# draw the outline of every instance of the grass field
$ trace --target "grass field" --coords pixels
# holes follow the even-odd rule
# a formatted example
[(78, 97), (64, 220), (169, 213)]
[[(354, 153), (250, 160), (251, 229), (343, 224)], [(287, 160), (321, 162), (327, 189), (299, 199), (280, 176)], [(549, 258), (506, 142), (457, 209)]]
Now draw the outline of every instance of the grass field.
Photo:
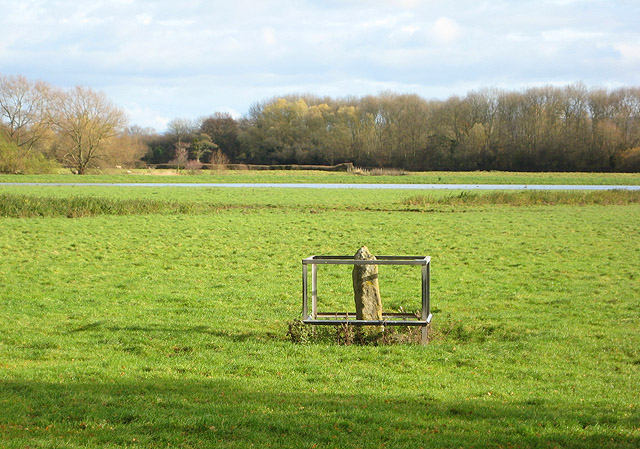
[[(434, 192), (425, 197), (402, 191), (314, 191), (242, 189), (138, 189), (87, 187), (0, 187), (0, 204), (38, 203), (26, 206), (31, 218), (0, 217), (0, 448), (135, 447), (414, 448), (425, 447), (594, 447), (637, 448), (640, 444), (640, 283), (640, 209), (636, 192), (607, 202), (594, 195), (564, 194), (541, 202), (526, 192), (501, 200), (470, 199), (460, 192)], [(430, 345), (344, 346), (325, 340), (295, 345), (286, 336), (288, 322), (300, 317), (301, 259), (313, 254), (351, 254), (363, 243), (377, 254), (431, 255), (433, 323)], [(419, 306), (419, 272), (381, 268), (380, 281), (385, 309)], [(320, 268), (320, 305), (329, 308), (351, 308), (349, 267)]]
[(70, 173), (54, 175), (0, 175), (0, 182), (80, 182), (87, 183), (96, 182), (119, 183), (213, 183), (217, 182), (232, 183), (384, 183), (407, 184), (560, 184), (572, 185), (576, 184), (615, 185), (640, 185), (640, 173), (535, 173), (501, 172), (397, 172), (393, 175), (389, 174), (373, 175), (339, 172), (310, 171), (300, 170), (268, 170), (264, 171), (240, 170), (227, 171), (223, 170), (195, 171), (191, 173), (183, 170), (179, 175), (173, 170), (109, 170), (107, 174), (91, 174), (79, 176)]

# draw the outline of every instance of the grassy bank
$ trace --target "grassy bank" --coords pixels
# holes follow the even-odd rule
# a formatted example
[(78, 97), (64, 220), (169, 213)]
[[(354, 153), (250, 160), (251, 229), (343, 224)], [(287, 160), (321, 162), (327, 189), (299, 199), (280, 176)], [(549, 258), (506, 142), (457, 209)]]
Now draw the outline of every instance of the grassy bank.
[(507, 191), (472, 192), (464, 191), (457, 194), (443, 195), (417, 195), (406, 199), (404, 203), (410, 206), (455, 205), (501, 205), (520, 206), (543, 205), (616, 205), (636, 204), (640, 203), (640, 191), (611, 190), (613, 191)]
[[(37, 208), (64, 211), (31, 218), (0, 217), (0, 447), (40, 447), (369, 447), (637, 447), (640, 443), (640, 357), (638, 265), (640, 261), (639, 208), (635, 199), (606, 202), (578, 199), (540, 203), (530, 196), (491, 203), (459, 202), (451, 191), (412, 203), (408, 192), (307, 192), (203, 189), (198, 191), (50, 188), (31, 190), (2, 188), (7, 201), (46, 198)], [(423, 254), (432, 256), (433, 338), (429, 345), (343, 346), (329, 342), (293, 345), (286, 336), (288, 322), (300, 316), (300, 260), (312, 254), (349, 254), (365, 243), (377, 254)], [(385, 309), (413, 308), (418, 301), (418, 273), (382, 269), (380, 280)], [(349, 267), (319, 269), (321, 306), (351, 308)], [(65, 211), (79, 200), (111, 207), (69, 220)]]
[[(74, 218), (107, 215), (187, 214), (191, 215), (217, 212), (222, 209), (239, 208), (245, 209), (266, 208), (304, 209), (313, 205), (313, 210), (388, 211), (414, 211), (441, 206), (477, 206), (506, 205), (510, 206), (559, 205), (628, 205), (640, 203), (640, 191), (613, 190), (609, 191), (486, 191), (478, 193), (465, 191), (453, 194), (449, 191), (426, 195), (410, 196), (400, 201), (405, 192), (388, 193), (382, 196), (376, 192), (363, 192), (354, 204), (352, 194), (337, 190), (329, 191), (325, 198), (329, 197), (331, 202), (317, 200), (294, 189), (288, 189), (278, 195), (272, 191), (261, 191), (264, 195), (256, 195), (258, 191), (251, 189), (223, 192), (216, 190), (199, 195), (182, 192), (182, 196), (162, 195), (167, 192), (151, 192), (152, 196), (165, 199), (150, 199), (147, 192), (132, 192), (129, 188), (115, 191), (116, 195), (109, 195), (110, 189), (100, 188), (91, 195), (84, 191), (82, 196), (77, 196), (77, 191), (58, 187), (53, 190), (45, 188), (34, 191), (29, 187), (16, 187), (8, 189), (22, 193), (0, 193), (0, 217), (28, 218), (37, 217), (61, 217)], [(229, 192), (233, 195), (221, 195)], [(70, 191), (75, 195), (69, 196)]]
[(506, 172), (409, 172), (389, 171), (389, 175), (382, 171), (380, 175), (334, 172), (274, 170), (275, 171), (223, 170), (184, 172), (179, 174), (171, 170), (134, 170), (129, 173), (122, 171), (111, 171), (107, 174), (74, 175), (70, 174), (46, 175), (0, 175), (0, 182), (75, 182), (142, 183), (319, 183), (388, 183), (411, 184), (560, 184), (574, 185), (579, 184), (614, 185), (640, 185), (640, 173), (534, 173)]

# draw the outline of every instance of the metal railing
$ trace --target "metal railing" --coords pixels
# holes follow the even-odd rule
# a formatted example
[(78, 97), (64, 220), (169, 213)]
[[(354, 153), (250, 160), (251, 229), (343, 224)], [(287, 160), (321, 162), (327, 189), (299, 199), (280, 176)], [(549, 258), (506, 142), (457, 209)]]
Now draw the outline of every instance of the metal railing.
[[(421, 326), (421, 343), (426, 344), (428, 340), (428, 326), (432, 319), (432, 315), (430, 311), (430, 256), (376, 256), (376, 260), (355, 260), (353, 256), (327, 256), (315, 255), (302, 259), (302, 305), (303, 323), (314, 325), (337, 325), (346, 324), (358, 326), (370, 325), (379, 326)], [(341, 312), (318, 312), (317, 307), (318, 300), (317, 275), (318, 265), (414, 265), (421, 266), (421, 310), (419, 316), (412, 313), (382, 313), (382, 320), (361, 320), (355, 319), (355, 313)], [(309, 297), (308, 268), (311, 264), (311, 303), (309, 308)]]

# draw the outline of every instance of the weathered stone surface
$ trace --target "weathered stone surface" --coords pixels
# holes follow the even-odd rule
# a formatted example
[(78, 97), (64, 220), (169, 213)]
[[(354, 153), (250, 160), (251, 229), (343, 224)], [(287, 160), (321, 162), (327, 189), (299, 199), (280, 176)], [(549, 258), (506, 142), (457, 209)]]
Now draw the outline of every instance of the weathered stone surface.
[[(356, 308), (356, 319), (361, 320), (382, 320), (382, 306), (378, 278), (378, 265), (355, 265), (352, 272), (353, 281), (354, 297)], [(354, 260), (376, 260), (375, 256), (371, 254), (367, 247), (363, 246), (355, 253)]]

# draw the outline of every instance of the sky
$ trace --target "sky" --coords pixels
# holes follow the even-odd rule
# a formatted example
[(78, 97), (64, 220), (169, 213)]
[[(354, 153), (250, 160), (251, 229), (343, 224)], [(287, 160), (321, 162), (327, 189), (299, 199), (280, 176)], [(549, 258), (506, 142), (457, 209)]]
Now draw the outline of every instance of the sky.
[(442, 99), (489, 87), (513, 90), (542, 85), (564, 85), (581, 82), (590, 87), (612, 88), (640, 85), (640, 0), (492, 0), (251, 0), (163, 0), (155, 1), (133, 0), (0, 0), (0, 75), (21, 75), (65, 88), (81, 85), (104, 92), (110, 100), (127, 112), (131, 124), (163, 131), (172, 118), (196, 119), (220, 111), (239, 117), (246, 114), (253, 103), (288, 94), (308, 94), (335, 97), (375, 95), (381, 92), (414, 93), (428, 99)]

